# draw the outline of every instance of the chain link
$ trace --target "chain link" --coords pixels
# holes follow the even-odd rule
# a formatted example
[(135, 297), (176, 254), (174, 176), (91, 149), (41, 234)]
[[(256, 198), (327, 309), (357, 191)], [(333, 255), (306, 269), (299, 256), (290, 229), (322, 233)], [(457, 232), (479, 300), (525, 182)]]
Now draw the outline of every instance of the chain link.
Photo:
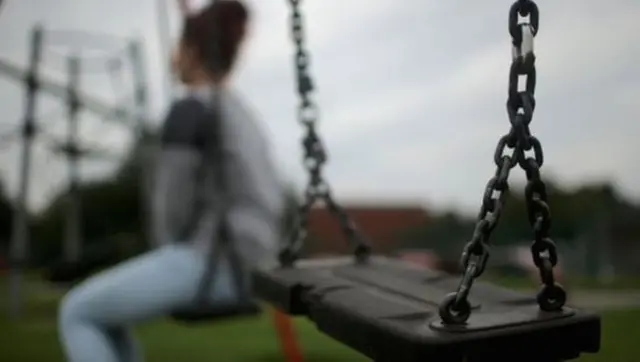
[[(509, 74), (508, 99), (506, 105), (508, 117), (511, 125), (510, 131), (500, 138), (494, 156), (494, 161), (497, 167), (494, 175), (487, 184), (476, 226), (471, 239), (465, 246), (462, 253), (461, 262), (464, 272), (463, 276), (456, 292), (449, 294), (440, 305), (440, 316), (443, 322), (449, 324), (461, 324), (467, 321), (471, 313), (471, 308), (468, 298), (473, 282), (484, 272), (490, 253), (489, 239), (498, 222), (505, 203), (509, 188), (508, 181), (510, 172), (517, 164), (525, 171), (527, 179), (525, 190), (525, 197), (528, 219), (533, 229), (534, 239), (531, 248), (534, 263), (539, 270), (543, 286), (537, 298), (540, 308), (545, 311), (555, 311), (562, 308), (566, 300), (566, 294), (563, 288), (554, 281), (553, 269), (558, 260), (556, 245), (549, 237), (550, 213), (547, 201), (546, 187), (540, 176), (540, 169), (545, 159), (540, 141), (532, 135), (529, 128), (535, 108), (536, 69), (533, 42), (539, 28), (539, 10), (534, 0), (518, 0), (510, 7), (509, 18), (509, 32), (512, 38), (512, 62)], [(520, 90), (520, 76), (525, 76), (524, 90)], [(521, 22), (519, 18), (529, 16), (529, 22)]]
[(316, 124), (319, 117), (318, 108), (311, 98), (311, 94), (315, 87), (308, 71), (309, 63), (309, 56), (304, 44), (305, 38), (302, 16), (299, 5), (302, 0), (289, 0), (292, 9), (291, 28), (292, 37), (295, 45), (295, 60), (297, 84), (297, 91), (300, 101), (298, 111), (298, 118), (305, 130), (305, 135), (302, 142), (304, 152), (303, 163), (309, 175), (309, 179), (304, 196), (304, 201), (298, 211), (294, 229), (288, 244), (280, 251), (279, 260), (283, 266), (291, 266), (298, 257), (308, 233), (309, 217), (311, 208), (318, 202), (324, 202), (328, 209), (338, 220), (345, 237), (353, 245), (357, 261), (364, 261), (370, 253), (370, 247), (368, 242), (358, 229), (347, 213), (333, 198), (330, 187), (322, 175), (323, 167), (327, 161), (327, 154), (324, 146), (316, 129)]

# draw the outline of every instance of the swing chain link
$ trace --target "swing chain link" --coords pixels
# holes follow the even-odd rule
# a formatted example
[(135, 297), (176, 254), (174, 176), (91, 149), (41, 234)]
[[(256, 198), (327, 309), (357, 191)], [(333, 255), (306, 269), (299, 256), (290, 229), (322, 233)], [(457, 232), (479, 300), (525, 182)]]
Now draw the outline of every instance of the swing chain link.
[[(566, 301), (566, 291), (554, 281), (553, 268), (557, 263), (558, 259), (555, 243), (549, 238), (550, 214), (547, 198), (546, 186), (540, 177), (540, 168), (544, 161), (543, 151), (540, 141), (532, 135), (529, 128), (535, 107), (536, 68), (533, 41), (539, 29), (539, 10), (534, 0), (516, 0), (511, 6), (509, 14), (509, 32), (512, 38), (513, 52), (509, 75), (508, 98), (506, 106), (511, 127), (509, 132), (500, 138), (494, 154), (494, 161), (497, 167), (494, 176), (489, 180), (484, 193), (477, 223), (471, 239), (464, 247), (461, 258), (461, 264), (464, 270), (463, 276), (456, 292), (449, 294), (440, 305), (440, 317), (445, 324), (464, 324), (471, 315), (471, 307), (468, 298), (474, 280), (482, 275), (486, 268), (490, 252), (489, 239), (498, 222), (505, 205), (509, 189), (508, 179), (511, 170), (518, 165), (525, 171), (527, 179), (525, 190), (525, 199), (528, 219), (533, 229), (534, 241), (531, 246), (533, 262), (539, 270), (543, 286), (537, 298), (540, 308), (545, 311), (556, 311), (561, 309)], [(525, 89), (520, 92), (519, 85), (520, 76), (526, 76)], [(529, 21), (524, 23), (519, 22), (519, 17), (529, 16)], [(532, 156), (525, 155), (529, 151), (533, 152)]]
[(301, 250), (308, 235), (309, 217), (311, 208), (318, 202), (324, 202), (328, 209), (338, 220), (341, 228), (347, 240), (352, 244), (357, 261), (365, 261), (370, 253), (370, 247), (368, 242), (358, 229), (345, 210), (335, 201), (329, 185), (322, 175), (323, 167), (328, 159), (327, 153), (316, 127), (319, 114), (317, 106), (311, 98), (311, 94), (314, 89), (314, 83), (308, 70), (309, 62), (309, 55), (304, 45), (305, 37), (303, 26), (303, 20), (299, 4), (302, 0), (289, 0), (292, 9), (291, 26), (291, 32), (295, 47), (295, 58), (297, 89), (299, 97), (298, 119), (306, 131), (302, 143), (304, 152), (303, 163), (309, 175), (309, 180), (304, 195), (304, 202), (299, 208), (295, 225), (288, 244), (280, 251), (279, 258), (281, 266), (291, 266), (299, 256)]

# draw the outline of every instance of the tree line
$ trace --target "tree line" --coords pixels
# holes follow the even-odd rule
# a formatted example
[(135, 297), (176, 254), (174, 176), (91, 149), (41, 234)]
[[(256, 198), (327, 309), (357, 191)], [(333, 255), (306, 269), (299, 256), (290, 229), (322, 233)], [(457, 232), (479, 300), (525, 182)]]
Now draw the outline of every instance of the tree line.
[[(581, 242), (594, 237), (604, 237), (610, 240), (625, 239), (640, 242), (640, 206), (633, 203), (620, 194), (611, 183), (596, 183), (588, 184), (572, 189), (563, 188), (554, 182), (547, 182), (548, 202), (551, 213), (551, 236), (555, 242), (568, 244)], [(402, 247), (419, 248), (427, 245), (445, 255), (458, 255), (461, 249), (461, 244), (469, 240), (474, 230), (477, 219), (454, 212), (441, 212), (433, 215), (426, 221), (424, 226), (406, 232), (402, 237)], [(532, 240), (533, 236), (532, 228), (528, 220), (523, 185), (512, 186), (498, 224), (491, 237), (491, 244), (499, 246), (519, 243)]]
[[(128, 157), (111, 177), (83, 184), (79, 189), (82, 211), (82, 235), (84, 255), (95, 253), (104, 253), (108, 248), (116, 261), (137, 253), (148, 248), (149, 242), (142, 227), (145, 221), (141, 203), (142, 193), (140, 179), (141, 150), (138, 143), (131, 151)], [(609, 183), (587, 185), (571, 190), (563, 188), (552, 182), (548, 182), (549, 203), (552, 217), (552, 232), (555, 240), (561, 242), (575, 242), (582, 234), (590, 232), (605, 219), (612, 232), (640, 240), (640, 207), (628, 201)], [(475, 225), (475, 219), (455, 212), (441, 212), (432, 214), (423, 227), (405, 232), (398, 247), (419, 248), (428, 245), (442, 253), (454, 255), (460, 252), (460, 244), (470, 237)], [(41, 213), (30, 215), (29, 220), (31, 239), (31, 261), (39, 266), (61, 258), (65, 232), (67, 192), (60, 192)], [(500, 222), (492, 237), (492, 244), (502, 245), (531, 239), (532, 233), (528, 221), (522, 187), (512, 186)], [(11, 230), (13, 206), (4, 189), (0, 189), (0, 252), (8, 252)], [(297, 207), (297, 199), (293, 191), (287, 190), (288, 208), (283, 225), (288, 225)]]

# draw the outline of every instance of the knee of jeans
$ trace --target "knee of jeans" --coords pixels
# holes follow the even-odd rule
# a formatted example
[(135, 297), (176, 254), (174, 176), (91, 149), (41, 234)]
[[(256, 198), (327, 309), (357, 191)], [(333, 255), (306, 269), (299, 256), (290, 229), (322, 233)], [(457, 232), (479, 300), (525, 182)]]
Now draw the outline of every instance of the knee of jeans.
[(58, 316), (60, 324), (65, 325), (65, 324), (74, 323), (85, 318), (86, 316), (85, 310), (86, 308), (86, 302), (81, 293), (76, 290), (70, 290), (64, 297), (61, 301), (59, 307)]

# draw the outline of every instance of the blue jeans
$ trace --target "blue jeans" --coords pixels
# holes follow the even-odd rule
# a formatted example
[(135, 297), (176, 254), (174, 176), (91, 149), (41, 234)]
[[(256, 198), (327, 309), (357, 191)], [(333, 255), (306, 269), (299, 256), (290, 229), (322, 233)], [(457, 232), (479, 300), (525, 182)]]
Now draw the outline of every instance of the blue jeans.
[[(132, 334), (131, 326), (138, 323), (165, 316), (175, 309), (188, 305), (192, 302), (197, 291), (199, 281), (205, 270), (206, 254), (185, 243), (166, 246), (146, 253), (98, 274), (87, 280), (70, 291), (65, 297), (61, 304), (59, 316), (59, 331), (65, 355), (69, 362), (139, 362), (143, 360), (142, 353)], [(227, 302), (236, 298), (235, 288), (228, 263), (220, 263), (210, 295), (217, 301)]]

